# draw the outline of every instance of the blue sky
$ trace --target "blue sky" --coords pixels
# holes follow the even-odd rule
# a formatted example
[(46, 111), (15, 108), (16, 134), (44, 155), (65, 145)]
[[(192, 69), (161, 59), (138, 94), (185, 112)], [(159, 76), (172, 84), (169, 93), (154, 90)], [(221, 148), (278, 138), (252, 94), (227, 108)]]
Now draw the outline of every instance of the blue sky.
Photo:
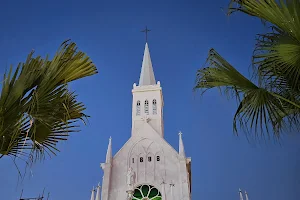
[(221, 8), (227, 6), (228, 1), (156, 1), (89, 1), (66, 0), (62, 1), (13, 1), (3, 0), (0, 10), (0, 74), (4, 73), (6, 67), (11, 64), (15, 65), (21, 61), (25, 61), (27, 55), (33, 48), (38, 56), (53, 55), (61, 43), (66, 39), (72, 39), (80, 49), (89, 55), (99, 70), (99, 74), (73, 83), (70, 87), (79, 94), (79, 99), (87, 105), (87, 114), (92, 115), (87, 126), (82, 126), (82, 132), (73, 134), (67, 142), (60, 143), (59, 147), (61, 151), (57, 156), (34, 165), (28, 173), (23, 182), (18, 181), (17, 170), (9, 157), (0, 160), (0, 200), (16, 200), (24, 188), (23, 196), (32, 197), (42, 192), (44, 187), (46, 192), (50, 192), (50, 199), (56, 200), (71, 199), (90, 199), (90, 190), (103, 178), (99, 164), (104, 161), (109, 136), (112, 136), (113, 152), (117, 152), (130, 136), (131, 126), (131, 91), (133, 83), (138, 82), (146, 36), (140, 32), (146, 25), (152, 30), (149, 34), (149, 46), (156, 78), (162, 83), (165, 105), (164, 109), (165, 139), (178, 150), (178, 130), (182, 131), (187, 155), (192, 157), (192, 198), (211, 200), (223, 199), (228, 200), (238, 199), (238, 187), (248, 191), (250, 200), (297, 200), (300, 195), (300, 157), (300, 135), (293, 135), (283, 138), (282, 145), (274, 144), (249, 144), (243, 134), (237, 138), (232, 132), (232, 120), (236, 107), (235, 102), (220, 96), (217, 90), (208, 91), (202, 98), (192, 92), (196, 70), (204, 64), (209, 49), (213, 47), (232, 64), (247, 75), (255, 42), (255, 34), (266, 30), (259, 20), (240, 14), (236, 14), (227, 18)]

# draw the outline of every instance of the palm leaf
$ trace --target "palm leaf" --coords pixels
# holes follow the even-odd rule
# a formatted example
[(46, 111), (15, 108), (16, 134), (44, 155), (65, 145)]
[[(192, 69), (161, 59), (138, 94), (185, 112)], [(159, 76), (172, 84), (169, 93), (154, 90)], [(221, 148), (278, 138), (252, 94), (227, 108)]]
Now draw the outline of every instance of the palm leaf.
[(240, 11), (249, 15), (257, 17), (276, 26), (300, 42), (300, 32), (299, 34), (300, 26), (300, 14), (299, 16), (300, 8), (300, 0), (285, 0), (287, 1), (279, 0), (278, 1), (272, 0), (231, 0), (229, 7), (228, 13), (229, 15), (237, 11)]
[(77, 101), (76, 96), (73, 92), (69, 91), (67, 84), (72, 81), (96, 74), (97, 70), (95, 66), (86, 54), (77, 50), (76, 44), (66, 40), (61, 46), (52, 60), (46, 59), (39, 57), (33, 58), (33, 52), (30, 53), (25, 63), (20, 63), (11, 79), (12, 70), (5, 76), (0, 97), (0, 141), (1, 147), (0, 152), (2, 155), (12, 155), (17, 156), (26, 148), (30, 149), (30, 153), (35, 155), (36, 158), (43, 158), (45, 153), (53, 154), (57, 151), (56, 144), (62, 140), (66, 140), (69, 133), (78, 131), (76, 122), (87, 116), (82, 112), (86, 109), (82, 103)]
[(263, 133), (267, 133), (270, 138), (270, 127), (278, 139), (281, 129), (279, 128), (283, 123), (283, 118), (289, 114), (286, 111), (286, 105), (292, 103), (298, 106), (299, 110), (299, 104), (292, 102), (276, 93), (271, 92), (264, 88), (258, 86), (246, 78), (241, 74), (213, 49), (211, 49), (208, 58), (208, 62), (209, 67), (198, 70), (196, 81), (195, 90), (207, 90), (216, 87), (224, 91), (228, 94), (237, 98), (239, 105), (234, 117), (233, 126), (233, 131), (237, 134), (239, 130), (238, 127), (246, 133), (253, 131), (255, 136), (263, 135)]
[(215, 87), (225, 88), (225, 91), (231, 92), (231, 95), (238, 98), (239, 106), (234, 117), (233, 127), (236, 134), (239, 128), (249, 134), (253, 129), (255, 137), (261, 134), (262, 138), (266, 132), (270, 138), (270, 131), (272, 128), (274, 138), (279, 138), (281, 133), (289, 129), (294, 128), (299, 129), (300, 93), (300, 0), (278, 0), (231, 0), (228, 12), (229, 15), (237, 11), (242, 12), (260, 19), (266, 23), (272, 25), (270, 33), (258, 34), (256, 46), (253, 57), (254, 76), (259, 83), (255, 84), (243, 76), (236, 70), (224, 59), (212, 49), (208, 57), (210, 67), (198, 70), (195, 89), (209, 89)]

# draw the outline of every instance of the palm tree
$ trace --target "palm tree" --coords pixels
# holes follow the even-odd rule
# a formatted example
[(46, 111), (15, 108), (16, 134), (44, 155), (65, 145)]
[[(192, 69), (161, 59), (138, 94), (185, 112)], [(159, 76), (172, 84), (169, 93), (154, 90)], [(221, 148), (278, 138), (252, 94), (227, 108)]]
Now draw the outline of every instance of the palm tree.
[(269, 138), (273, 135), (277, 140), (286, 131), (298, 130), (299, 126), (300, 101), (300, 17), (300, 0), (231, 0), (228, 11), (229, 15), (237, 11), (261, 19), (265, 24), (270, 26), (269, 33), (258, 34), (256, 45), (252, 60), (254, 80), (248, 79), (239, 72), (212, 48), (209, 52), (207, 61), (208, 67), (199, 69), (196, 76), (195, 90), (200, 90), (204, 93), (207, 90), (215, 87), (220, 89), (230, 96), (236, 98), (239, 104), (233, 119), (233, 131), (237, 134), (240, 129), (248, 135), (256, 137), (260, 136)]
[(44, 60), (40, 56), (33, 58), (33, 51), (29, 54), (25, 63), (19, 63), (14, 73), (11, 66), (8, 73), (4, 74), (4, 79), (2, 83), (2, 89), (0, 99), (0, 157), (7, 156), (19, 157), (28, 156), (35, 158), (44, 158), (45, 153), (53, 154), (57, 151), (56, 144), (62, 140), (66, 140), (70, 132), (78, 131), (76, 123), (79, 119), (83, 120), (88, 116), (83, 113), (85, 107), (82, 102), (77, 101), (75, 93), (68, 90), (68, 83), (72, 81), (96, 74), (97, 70), (95, 66), (86, 54), (77, 50), (76, 44), (72, 42), (64, 41), (51, 61), (47, 56)]

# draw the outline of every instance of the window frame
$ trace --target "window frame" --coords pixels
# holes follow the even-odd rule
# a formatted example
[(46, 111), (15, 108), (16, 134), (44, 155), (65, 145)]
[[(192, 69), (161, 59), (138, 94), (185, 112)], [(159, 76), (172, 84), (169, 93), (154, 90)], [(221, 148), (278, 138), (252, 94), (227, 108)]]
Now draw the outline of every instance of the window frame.
[(136, 116), (140, 116), (141, 114), (141, 103), (139, 99), (136, 104)]
[(149, 101), (146, 99), (144, 103), (144, 110), (145, 114), (149, 115)]
[(160, 156), (158, 154), (156, 157), (156, 161), (159, 162), (160, 160)]
[(158, 100), (154, 99), (152, 101), (152, 107), (153, 115), (156, 115), (157, 113), (157, 101)]

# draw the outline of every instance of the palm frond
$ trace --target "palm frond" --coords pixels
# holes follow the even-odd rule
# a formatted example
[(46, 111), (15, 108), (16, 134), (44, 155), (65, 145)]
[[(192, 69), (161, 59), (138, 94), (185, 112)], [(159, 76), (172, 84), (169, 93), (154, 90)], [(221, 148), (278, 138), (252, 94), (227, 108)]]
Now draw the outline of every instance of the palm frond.
[(56, 144), (62, 140), (66, 140), (69, 133), (78, 131), (76, 122), (88, 116), (82, 112), (86, 109), (83, 103), (77, 101), (76, 96), (73, 92), (69, 91), (67, 84), (72, 81), (96, 74), (97, 70), (95, 66), (86, 54), (77, 50), (76, 44), (66, 40), (61, 46), (52, 60), (46, 59), (39, 57), (33, 58), (33, 51), (29, 54), (25, 63), (20, 63), (11, 79), (12, 67), (9, 73), (5, 75), (0, 98), (0, 144), (1, 142), (0, 154), (18, 156), (25, 149), (30, 149), (30, 154), (35, 154), (35, 158), (43, 158), (45, 153), (53, 154), (57, 151)]
[(237, 11), (245, 13), (249, 15), (257, 17), (272, 24), (287, 33), (294, 38), (300, 43), (300, 32), (299, 34), (300, 26), (300, 0), (285, 0), (287, 1), (279, 0), (278, 1), (272, 0), (231, 0), (229, 7), (228, 13), (229, 15)]
[(289, 100), (277, 93), (268, 91), (267, 89), (258, 86), (246, 78), (241, 74), (213, 49), (211, 49), (208, 58), (208, 62), (209, 67), (198, 70), (196, 78), (196, 84), (194, 88), (195, 90), (202, 89), (210, 89), (216, 87), (225, 90), (226, 93), (236, 97), (239, 103), (239, 106), (235, 114), (233, 124), (233, 131), (237, 134), (240, 129), (247, 133), (251, 133), (253, 131), (253, 136), (262, 136), (266, 132), (270, 138), (270, 128), (275, 133), (274, 136), (279, 138), (284, 123), (283, 119), (290, 114), (286, 111), (287, 105), (289, 108), (300, 109), (300, 104)]
[(282, 32), (273, 33), (263, 34), (259, 36), (255, 51), (254, 50), (253, 63), (257, 69), (266, 86), (270, 85), (270, 88), (283, 87), (288, 87), (293, 90), (300, 91), (300, 70), (298, 66), (300, 62), (300, 43)]
[(270, 33), (258, 34), (256, 46), (253, 56), (254, 77), (258, 82), (255, 84), (243, 76), (236, 70), (224, 59), (213, 50), (211, 50), (208, 58), (210, 67), (198, 70), (196, 77), (196, 85), (195, 89), (202, 89), (206, 90), (215, 87), (222, 88), (226, 91), (230, 91), (232, 96), (238, 97), (239, 106), (234, 117), (233, 127), (236, 134), (239, 128), (248, 133), (252, 133), (257, 137), (259, 133), (263, 138), (265, 132), (270, 139), (270, 131), (273, 130), (273, 135), (277, 140), (283, 132), (289, 129), (299, 130), (300, 94), (300, 0), (298, 0), (237, 0), (231, 0), (229, 5), (228, 14), (230, 15), (235, 12), (242, 12), (260, 19), (265, 23), (271, 25)]
[(226, 91), (233, 90), (236, 95), (242, 92), (246, 92), (249, 90), (258, 89), (258, 86), (257, 86), (241, 74), (231, 65), (223, 58), (213, 49), (211, 49), (206, 63), (209, 65), (207, 68), (199, 69), (196, 76), (196, 84), (194, 88), (195, 89), (211, 88), (216, 87), (220, 88), (224, 86)]

